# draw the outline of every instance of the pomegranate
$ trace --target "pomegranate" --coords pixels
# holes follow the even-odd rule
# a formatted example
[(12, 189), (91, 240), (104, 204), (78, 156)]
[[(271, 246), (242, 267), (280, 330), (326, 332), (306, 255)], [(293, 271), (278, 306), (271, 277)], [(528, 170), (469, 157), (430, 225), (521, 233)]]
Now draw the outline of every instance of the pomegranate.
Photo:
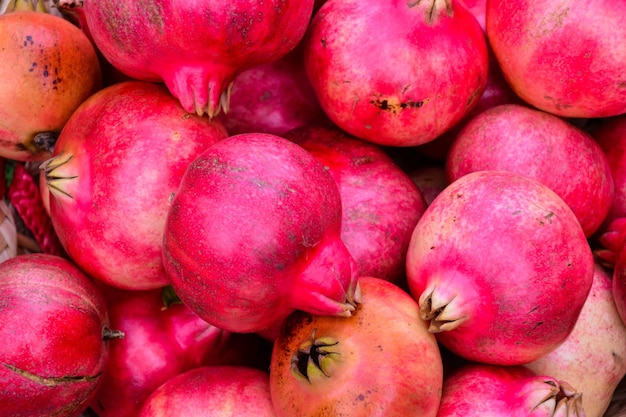
[(626, 375), (626, 362), (622, 359), (626, 357), (626, 327), (617, 312), (613, 298), (611, 276), (607, 270), (596, 263), (591, 290), (587, 298), (574, 328), (562, 344), (546, 355), (526, 365), (537, 374), (551, 376), (557, 379), (566, 381), (583, 393), (582, 402), (587, 417), (602, 417), (610, 404), (614, 392), (618, 384)]
[(110, 330), (104, 298), (95, 283), (71, 262), (55, 255), (39, 254), (23, 254), (0, 263), (0, 336), (3, 342), (0, 346), (0, 408), (2, 415), (16, 417), (51, 416), (75, 417), (81, 414), (87, 407), (101, 381), (108, 354), (108, 339), (122, 335)]
[(71, 258), (92, 277), (113, 286), (128, 289), (155, 289), (170, 283), (162, 263), (162, 248), (163, 230), (171, 196), (176, 190), (187, 166), (199, 153), (212, 144), (227, 137), (227, 132), (220, 122), (186, 112), (164, 86), (140, 81), (128, 81), (105, 88), (90, 98), (73, 114), (60, 135), (52, 157), (41, 165), (49, 192), (49, 207), (52, 223), (61, 243)]
[(614, 196), (612, 204), (603, 224), (596, 234), (597, 244), (594, 253), (605, 265), (612, 268), (620, 251), (626, 240), (626, 168), (626, 114), (618, 117), (603, 119), (601, 125), (590, 131), (593, 137), (603, 150), (608, 160), (614, 184)]
[(298, 47), (287, 55), (279, 60), (253, 67), (240, 73), (236, 77), (231, 91), (229, 111), (227, 115), (220, 112), (219, 117), (231, 135), (243, 133), (268, 133), (280, 135), (290, 130), (312, 123), (326, 123), (327, 119), (305, 73), (302, 54), (302, 48)]
[(91, 0), (83, 4), (88, 27), (94, 41), (104, 57), (122, 72), (139, 80), (164, 82), (172, 94), (177, 97), (185, 110), (201, 115), (206, 113), (213, 118), (222, 108), (228, 112), (230, 88), (237, 73), (254, 66), (279, 59), (295, 48), (305, 34), (312, 12), (314, 0), (278, 0), (254, 2), (240, 0), (202, 1), (190, 2), (186, 0), (146, 0), (127, 2), (120, 2), (116, 0)]
[(324, 127), (316, 125), (309, 125), (284, 133), (284, 137), (296, 143), (314, 155), (331, 173), (338, 185), (342, 203), (342, 215), (341, 238), (356, 261), (358, 276), (375, 276), (399, 284), (404, 283), (406, 253), (413, 229), (427, 206), (419, 190), (406, 173), (377, 145), (360, 140), (347, 134), (335, 127)]
[(506, 171), (480, 171), (467, 174), (453, 182), (440, 193), (428, 207), (414, 230), (407, 255), (407, 276), (410, 293), (419, 301), (421, 318), (429, 323), (430, 331), (436, 333), (439, 342), (456, 354), (467, 359), (491, 364), (514, 365), (530, 362), (555, 349), (572, 330), (591, 287), (594, 265), (592, 253), (579, 222), (565, 202), (546, 186), (533, 179)]
[(261, 338), (232, 334), (212, 326), (201, 319), (178, 300), (169, 286), (161, 289), (138, 291), (127, 291), (101, 285), (107, 303), (111, 326), (124, 332), (125, 338), (111, 346), (102, 382), (90, 407), (100, 417), (136, 417), (144, 402), (154, 390), (171, 378), (193, 368), (209, 365), (261, 365), (255, 349), (262, 350)]
[[(488, 51), (484, 33), (474, 16), (461, 4), (452, 0), (401, 1), (327, 0), (313, 18), (304, 42), (305, 68), (322, 106), (328, 117), (342, 129), (359, 138), (383, 145), (398, 146), (413, 146), (431, 141), (460, 121), (476, 104), (485, 90), (488, 74)], [(443, 61), (447, 67), (442, 70)]]
[(0, 108), (0, 157), (22, 161), (42, 161), (49, 158), (59, 133), (75, 109), (86, 99), (101, 87), (102, 79), (97, 55), (91, 43), (81, 30), (59, 16), (35, 10), (14, 10), (10, 4), (7, 9), (0, 17), (0, 47), (3, 59), (0, 65), (0, 102), (4, 104)]
[(270, 368), (270, 385), (273, 403), (278, 417), (338, 416), (349, 415), (354, 417), (405, 416), (435, 417), (439, 406), (443, 376), (443, 366), (439, 349), (434, 336), (428, 332), (426, 324), (419, 319), (419, 306), (406, 292), (388, 281), (372, 277), (360, 277), (361, 301), (351, 317), (316, 316), (300, 311), (294, 312), (285, 322), (274, 344)]
[(438, 417), (586, 417), (582, 399), (585, 394), (578, 391), (568, 383), (548, 376), (537, 375), (528, 368), (521, 366), (498, 366), (479, 363), (473, 363), (462, 366), (444, 380), (441, 404)]
[(286, 139), (270, 134), (250, 133), (232, 136), (216, 143), (200, 154), (189, 166), (172, 200), (166, 219), (163, 247), (164, 263), (174, 289), (184, 303), (206, 321), (225, 330), (242, 333), (263, 331), (277, 326), (296, 308), (314, 313), (349, 316), (353, 309), (356, 281), (355, 262), (340, 238), (342, 210), (340, 193), (331, 175), (312, 154)]
[(512, 88), (521, 98), (534, 107), (560, 116), (580, 118), (592, 118), (613, 116), (626, 113), (626, 91), (624, 77), (626, 70), (626, 51), (623, 47), (623, 40), (626, 36), (626, 3), (622, 1), (592, 0), (584, 2), (569, 0), (545, 4), (528, 0), (489, 0), (486, 9), (486, 31), (489, 42), (505, 77)]
[(270, 396), (269, 379), (267, 372), (256, 369), (239, 366), (206, 366), (190, 370), (169, 380), (156, 389), (146, 401), (137, 417), (195, 417), (200, 415), (207, 417), (242, 416), (253, 417), (272, 417), (276, 416)]
[(468, 173), (481, 170), (506, 170), (533, 178), (549, 187), (565, 201), (577, 217), (587, 237), (591, 236), (601, 225), (610, 209), (614, 195), (613, 180), (609, 163), (601, 147), (596, 143), (591, 135), (554, 115), (519, 104), (507, 104), (497, 106), (485, 111), (471, 119), (459, 133), (451, 147), (446, 160), (446, 169), (449, 180), (453, 181)]

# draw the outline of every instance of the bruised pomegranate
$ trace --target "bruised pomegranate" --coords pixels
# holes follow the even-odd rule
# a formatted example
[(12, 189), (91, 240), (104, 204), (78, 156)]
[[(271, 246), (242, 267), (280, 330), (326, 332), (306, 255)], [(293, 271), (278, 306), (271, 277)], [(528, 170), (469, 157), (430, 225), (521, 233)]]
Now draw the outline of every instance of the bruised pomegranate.
[(273, 0), (253, 2), (241, 0), (205, 0), (190, 2), (186, 0), (141, 0), (120, 2), (116, 0), (91, 0), (84, 3), (86, 20), (93, 39), (105, 58), (124, 73), (136, 79), (147, 81), (163, 81), (187, 111), (214, 116), (222, 109), (228, 111), (231, 83), (239, 71), (261, 64), (279, 59), (295, 48), (305, 34), (312, 12), (314, 0)]
[(128, 81), (105, 88), (87, 100), (72, 116), (61, 133), (52, 157), (41, 166), (49, 193), (47, 197), (52, 223), (61, 243), (71, 258), (94, 278), (113, 286), (128, 289), (153, 289), (167, 285), (169, 281), (162, 264), (162, 243), (165, 220), (172, 195), (176, 190), (188, 164), (201, 152), (215, 142), (227, 137), (227, 132), (220, 122), (186, 112), (164, 86), (140, 81)]
[(626, 90), (624, 76), (626, 72), (626, 51), (623, 46), (623, 41), (626, 37), (626, 1), (592, 0), (584, 2), (569, 0), (545, 3), (526, 0), (492, 0), (487, 2), (486, 17), (486, 30), (489, 42), (505, 77), (515, 92), (528, 103), (537, 108), (560, 116), (582, 118), (592, 118), (612, 116), (626, 113)]
[(406, 253), (412, 232), (419, 218), (425, 210), (426, 204), (419, 190), (408, 175), (378, 146), (358, 139), (347, 134), (335, 127), (309, 125), (284, 133), (284, 137), (296, 143), (314, 155), (329, 170), (339, 187), (342, 203), (342, 217), (341, 238), (356, 261), (358, 276), (375, 276), (399, 284), (404, 283)]
[(328, 171), (312, 154), (286, 139), (270, 134), (250, 133), (235, 135), (214, 144), (196, 158), (188, 167), (170, 206), (166, 220), (163, 248), (164, 263), (174, 289), (184, 303), (209, 323), (226, 330), (236, 332), (258, 332), (277, 327), (295, 308), (313, 313), (347, 316), (354, 310), (355, 274), (354, 260), (341, 240), (341, 198), (337, 185)]
[(0, 102), (4, 104), (0, 106), (0, 157), (24, 161), (42, 161), (49, 158), (59, 133), (71, 115), (80, 104), (101, 87), (102, 79), (97, 55), (93, 46), (82, 31), (61, 17), (39, 11), (12, 11), (10, 5), (6, 12), (0, 16), (0, 48), (2, 55), (0, 66)]
[(353, 0), (327, 0), (312, 19), (305, 42), (305, 68), (322, 106), (328, 116), (342, 129), (359, 138), (383, 145), (400, 146), (418, 145), (431, 141), (462, 119), (475, 105), (485, 89), (488, 73), (488, 52), (484, 34), (477, 20), (463, 5), (451, 0), (403, 1)]
[(454, 353), (464, 358), (480, 362), (505, 365), (524, 364), (545, 355), (562, 343), (573, 328), (591, 287), (594, 265), (592, 253), (579, 222), (565, 202), (546, 186), (533, 179), (506, 171), (480, 171), (467, 174), (453, 182), (440, 193), (425, 211), (414, 230), (407, 255), (407, 276), (410, 292), (419, 301), (421, 318), (429, 323), (430, 330), (436, 333), (439, 342)]
[(156, 389), (146, 401), (137, 417), (222, 417), (226, 416), (269, 417), (275, 416), (270, 394), (268, 373), (260, 370), (241, 366), (206, 366), (193, 369), (172, 378)]
[(586, 417), (582, 399), (586, 393), (578, 391), (566, 381), (560, 381), (550, 376), (539, 375), (522, 366), (497, 366), (478, 363), (462, 365), (445, 379), (443, 385), (443, 393), (438, 417)]
[(406, 416), (435, 417), (439, 406), (443, 375), (443, 365), (439, 349), (434, 336), (428, 332), (426, 324), (419, 319), (419, 306), (406, 292), (388, 281), (372, 277), (360, 277), (361, 300), (352, 316), (347, 318), (311, 315), (300, 311), (294, 312), (285, 322), (274, 344), (270, 369), (270, 384), (273, 403), (278, 417), (347, 416), (359, 417)]
[(591, 135), (555, 115), (517, 104), (504, 104), (487, 110), (471, 119), (457, 135), (447, 155), (446, 169), (450, 182), (468, 173), (481, 170), (506, 170), (533, 178), (546, 185), (559, 195), (570, 207), (578, 219), (587, 237), (591, 236), (602, 224), (612, 204), (614, 192), (613, 180), (609, 163), (601, 147), (596, 143)]
[(609, 406), (617, 386), (626, 374), (626, 343), (626, 326), (622, 321), (616, 309), (613, 296), (611, 275), (608, 270), (596, 264), (594, 271), (593, 284), (574, 328), (563, 343), (554, 350), (538, 359), (525, 365), (536, 373), (542, 375), (549, 375), (557, 379), (566, 381), (583, 393), (582, 402), (587, 417), (602, 417)]
[(101, 381), (108, 354), (107, 339), (121, 335), (110, 330), (104, 298), (95, 283), (68, 260), (53, 255), (35, 254), (26, 254), (17, 256), (0, 263), (0, 361), (0, 408), (2, 415), (16, 417), (51, 416), (76, 417), (87, 408)]

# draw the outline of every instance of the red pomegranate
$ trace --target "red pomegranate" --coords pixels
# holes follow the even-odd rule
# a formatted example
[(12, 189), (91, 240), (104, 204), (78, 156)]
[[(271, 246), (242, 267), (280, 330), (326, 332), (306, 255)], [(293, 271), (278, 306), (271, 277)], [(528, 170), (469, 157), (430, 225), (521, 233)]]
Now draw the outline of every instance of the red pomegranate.
[(253, 66), (279, 59), (295, 48), (305, 34), (312, 12), (314, 0), (272, 0), (253, 2), (241, 0), (205, 0), (190, 2), (186, 0), (141, 0), (121, 2), (114, 0), (91, 0), (84, 3), (85, 14), (89, 30), (98, 48), (107, 60), (124, 73), (139, 80), (164, 82), (172, 93), (187, 111), (214, 116), (222, 109), (228, 110), (231, 84), (237, 73)]
[(47, 197), (52, 223), (61, 243), (71, 258), (94, 278), (113, 286), (128, 289), (154, 289), (168, 284), (161, 256), (164, 224), (171, 199), (189, 163), (201, 152), (214, 143), (227, 137), (227, 132), (220, 122), (186, 112), (164, 86), (140, 81), (128, 81), (107, 87), (91, 97), (76, 110), (61, 133), (52, 157), (41, 166), (49, 193)]
[(524, 364), (545, 355), (563, 342), (575, 324), (592, 284), (594, 263), (592, 253), (581, 226), (573, 212), (561, 198), (549, 188), (536, 180), (507, 171), (480, 171), (467, 174), (448, 185), (430, 204), (420, 219), (413, 233), (407, 255), (407, 276), (410, 292), (419, 302), (422, 319), (430, 322), (430, 330), (436, 333), (439, 342), (455, 354), (474, 361), (504, 365)]
[(0, 263), (0, 336), (3, 341), (0, 345), (0, 408), (2, 415), (16, 417), (49, 416), (77, 417), (87, 408), (101, 382), (108, 355), (108, 339), (122, 335), (110, 330), (105, 301), (99, 289), (92, 280), (68, 260), (53, 255), (39, 254), (26, 254), (17, 256)]
[(527, 0), (489, 0), (486, 6), (486, 30), (489, 42), (505, 77), (515, 92), (529, 104), (542, 110), (561, 116), (579, 118), (593, 118), (613, 116), (626, 113), (626, 89), (624, 85), (624, 75), (626, 71), (626, 51), (623, 46), (623, 41), (626, 37), (626, 1), (592, 0), (584, 2), (573, 0), (545, 3)]
[(327, 116), (342, 129), (359, 138), (383, 145), (400, 146), (417, 145), (431, 141), (462, 119), (478, 101), (485, 89), (488, 73), (488, 56), (485, 36), (475, 17), (455, 0), (429, 1), (327, 0), (313, 18), (304, 44), (305, 66), (313, 87)]
[(286, 139), (271, 134), (249, 133), (231, 136), (210, 146), (189, 165), (171, 203), (166, 220), (163, 247), (163, 255), (166, 271), (176, 292), (184, 303), (209, 323), (232, 332), (260, 332), (278, 326), (295, 308), (318, 314), (349, 316), (354, 309), (356, 278), (355, 261), (340, 238), (342, 210), (340, 193), (332, 176), (312, 154)]

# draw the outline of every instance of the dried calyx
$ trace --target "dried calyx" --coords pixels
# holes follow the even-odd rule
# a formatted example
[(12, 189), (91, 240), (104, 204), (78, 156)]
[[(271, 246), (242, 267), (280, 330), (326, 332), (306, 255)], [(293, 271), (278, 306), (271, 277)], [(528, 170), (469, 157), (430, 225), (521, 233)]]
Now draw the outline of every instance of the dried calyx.
[(327, 378), (331, 376), (329, 369), (330, 363), (340, 354), (337, 349), (339, 343), (336, 339), (329, 337), (316, 337), (317, 329), (314, 329), (310, 338), (300, 345), (297, 351), (293, 356), (291, 362), (291, 372), (297, 378), (312, 383), (321, 377)]

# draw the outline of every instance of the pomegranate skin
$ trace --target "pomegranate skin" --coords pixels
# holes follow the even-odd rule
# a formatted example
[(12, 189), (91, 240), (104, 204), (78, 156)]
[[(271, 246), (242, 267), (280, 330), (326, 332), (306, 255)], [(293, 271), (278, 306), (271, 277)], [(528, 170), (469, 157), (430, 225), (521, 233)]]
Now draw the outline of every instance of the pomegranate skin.
[(95, 283), (68, 260), (53, 255), (37, 254), (26, 254), (9, 259), (0, 264), (0, 335), (3, 341), (0, 348), (0, 407), (3, 415), (15, 417), (52, 416), (76, 417), (86, 409), (100, 383), (108, 355), (108, 344), (104, 337), (108, 328), (107, 308), (103, 297)]
[(176, 292), (184, 303), (209, 323), (232, 332), (259, 332), (277, 326), (296, 308), (318, 314), (349, 315), (354, 308), (352, 304), (356, 284), (355, 261), (340, 238), (341, 220), (341, 199), (337, 185), (331, 175), (315, 157), (301, 147), (279, 136), (259, 133), (235, 135), (216, 143), (203, 152), (190, 164), (172, 201), (166, 220), (163, 248), (163, 257), (167, 273)]
[(514, 365), (530, 362), (556, 348), (572, 330), (592, 285), (594, 263), (592, 253), (578, 220), (563, 200), (546, 186), (533, 179), (505, 171), (480, 171), (467, 174), (450, 184), (431, 202), (414, 230), (407, 255), (407, 276), (410, 292), (419, 301), (422, 319), (430, 321), (430, 329), (437, 334), (438, 341), (455, 354), (473, 361), (503, 365)]
[(527, 0), (492, 0), (487, 2), (486, 19), (487, 37), (506, 79), (516, 93), (529, 104), (542, 110), (564, 117), (591, 118), (615, 116), (626, 112), (626, 89), (623, 84), (626, 71), (626, 52), (623, 47), (623, 41), (626, 37), (626, 3), (622, 1), (600, 0), (582, 1), (570, 0), (546, 4)]
[(598, 128), (591, 133), (593, 137), (603, 150), (608, 160), (614, 184), (614, 196), (610, 210), (606, 217), (605, 224), (608, 224), (619, 218), (626, 217), (626, 115), (622, 115), (614, 118), (608, 119)]
[(0, 157), (22, 161), (42, 161), (50, 157), (57, 136), (75, 109), (87, 98), (101, 88), (102, 76), (96, 51), (82, 31), (62, 18), (48, 13), (31, 11), (11, 11), (0, 16), (0, 47), (3, 56), (0, 66), (0, 100), (3, 104), (0, 108)]
[(111, 345), (102, 380), (90, 407), (100, 417), (136, 417), (144, 402), (154, 390), (171, 378), (188, 370), (204, 365), (225, 364), (229, 361), (237, 362), (226, 350), (235, 346), (231, 341), (231, 334), (208, 324), (163, 289), (139, 291), (128, 291), (100, 285), (108, 306), (110, 325), (117, 330), (123, 331), (126, 337)]
[[(452, 0), (439, 0), (423, 2), (360, 0), (330, 0), (325, 2), (313, 18), (304, 41), (305, 67), (312, 85), (326, 114), (337, 126), (356, 137), (382, 145), (399, 146), (412, 146), (430, 142), (463, 118), (476, 104), (485, 89), (488, 75), (488, 54), (485, 36), (475, 17), (463, 6)], [(442, 61), (447, 67), (442, 71)]]
[(612, 285), (611, 272), (596, 263), (592, 287), (574, 328), (563, 343), (554, 350), (535, 361), (525, 365), (537, 374), (550, 376), (567, 382), (583, 393), (582, 402), (587, 417), (602, 417), (608, 408), (617, 386), (626, 374), (626, 363), (623, 359), (626, 355), (626, 326), (621, 319), (615, 306)]
[(567, 203), (578, 219), (587, 237), (595, 233), (605, 219), (613, 201), (614, 187), (610, 165), (602, 149), (591, 135), (554, 115), (518, 104), (506, 104), (491, 108), (476, 116), (460, 131), (449, 150), (446, 162), (446, 169), (449, 180), (453, 181), (470, 172), (482, 170), (506, 170), (533, 178), (549, 187)]
[(84, 3), (86, 20), (94, 42), (107, 60), (124, 73), (136, 79), (147, 81), (163, 81), (187, 111), (214, 116), (223, 108), (228, 112), (229, 86), (238, 72), (253, 66), (279, 59), (295, 48), (305, 34), (312, 12), (314, 0), (276, 0), (257, 2), (238, 0), (205, 0), (190, 2), (186, 0), (143, 0), (128, 2), (120, 2), (116, 0), (91, 0)]
[(585, 411), (582, 402), (585, 393), (577, 392), (575, 387), (564, 381), (559, 381), (552, 377), (538, 374), (522, 366), (499, 366), (471, 363), (458, 368), (444, 380), (442, 397), (438, 417), (585, 417)]
[(298, 144), (311, 153), (328, 169), (339, 186), (342, 202), (342, 219), (341, 238), (356, 261), (358, 276), (375, 276), (403, 286), (405, 279), (406, 253), (412, 231), (426, 208), (426, 204), (420, 191), (408, 175), (377, 145), (357, 139), (334, 127), (310, 125), (284, 133), (284, 137)]
[(190, 370), (167, 381), (153, 392), (140, 411), (137, 417), (194, 417), (198, 416), (209, 417), (239, 416), (258, 417), (276, 417), (270, 396), (269, 379), (267, 372), (256, 369), (239, 366), (206, 366)]
[(312, 123), (326, 123), (327, 119), (306, 75), (303, 62), (302, 49), (299, 47), (281, 59), (253, 67), (238, 74), (233, 84), (230, 99), (230, 106), (228, 114), (220, 113), (219, 117), (231, 135), (243, 133), (267, 133), (281, 135), (290, 130)]
[(163, 85), (139, 81), (127, 81), (107, 87), (86, 100), (72, 116), (61, 133), (52, 157), (41, 166), (49, 193), (47, 197), (52, 223), (61, 243), (71, 258), (92, 277), (109, 285), (126, 289), (143, 290), (159, 288), (170, 283), (162, 263), (162, 235), (171, 196), (176, 190), (188, 164), (201, 152), (212, 144), (227, 137), (227, 132), (220, 122), (186, 112)]

